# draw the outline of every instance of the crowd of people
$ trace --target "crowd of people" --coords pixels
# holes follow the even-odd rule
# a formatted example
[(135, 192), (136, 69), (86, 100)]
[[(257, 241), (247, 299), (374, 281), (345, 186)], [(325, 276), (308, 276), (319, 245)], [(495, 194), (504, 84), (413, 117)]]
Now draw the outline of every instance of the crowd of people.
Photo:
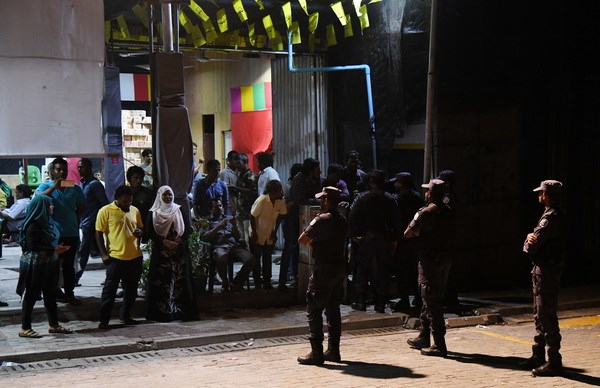
[[(310, 157), (291, 166), (288, 183), (283, 184), (273, 166), (273, 154), (261, 152), (257, 156), (259, 174), (251, 170), (247, 154), (229, 151), (223, 172), (219, 160), (198, 161), (190, 188), (191, 215), (184, 215), (169, 186), (161, 186), (156, 191), (147, 183), (151, 177), (151, 155), (145, 150), (145, 166), (132, 166), (126, 171), (127, 185), (118, 186), (110, 203), (103, 185), (93, 174), (91, 160), (83, 158), (76, 163), (81, 183), (67, 180), (68, 165), (66, 159), (54, 158), (49, 171), (51, 179), (38, 187), (32, 199), (30, 186), (18, 185), (15, 189), (15, 200), (8, 209), (5, 193), (0, 213), (7, 236), (16, 233), (22, 252), (17, 292), (22, 298), (22, 328), (18, 336), (29, 338), (41, 336), (31, 328), (31, 312), (36, 301), (43, 299), (49, 322), (49, 332), (67, 334), (73, 331), (58, 324), (56, 302), (61, 301), (76, 307), (82, 304), (73, 291), (84, 274), (93, 244), (106, 267), (99, 316), (99, 329), (109, 329), (112, 310), (120, 286), (123, 298), (119, 318), (122, 324), (134, 325), (140, 322), (131, 317), (143, 268), (142, 244), (151, 244), (146, 296), (146, 319), (163, 322), (198, 318), (188, 239), (192, 231), (189, 220), (206, 220), (200, 236), (210, 244), (215, 267), (224, 292), (241, 292), (252, 275), (254, 290), (272, 290), (272, 258), (280, 224), (283, 230), (284, 241), (277, 288), (281, 290), (296, 285), (300, 244), (311, 246), (314, 261), (306, 295), (312, 352), (297, 361), (303, 364), (321, 364), (325, 361), (339, 361), (340, 306), (344, 281), (350, 281), (354, 310), (366, 311), (371, 300), (377, 313), (384, 313), (392, 296), (399, 301), (390, 306), (395, 311), (405, 311), (412, 306), (420, 309), (421, 333), (407, 343), (427, 356), (447, 356), (443, 314), (444, 298), (451, 269), (457, 201), (454, 189), (454, 171), (445, 169), (423, 186), (425, 197), (419, 193), (410, 172), (400, 172), (388, 180), (381, 169), (365, 173), (360, 167), (359, 154), (355, 151), (348, 152), (344, 165), (332, 163), (323, 178), (319, 161)], [(561, 369), (560, 338), (552, 305), (558, 288), (560, 270), (534, 258), (534, 290), (551, 289), (541, 295), (536, 314), (538, 333), (530, 366), (542, 368), (540, 375)], [(557, 205), (562, 183), (546, 180), (537, 190), (546, 210), (536, 230), (527, 236), (524, 250), (534, 256), (550, 256), (552, 251), (537, 247), (549, 239), (554, 246), (560, 234), (560, 212)], [(320, 213), (302, 231), (299, 216), (302, 205), (319, 205)], [(323, 351), (323, 310), (329, 327), (328, 351)], [(230, 265), (235, 262), (243, 263), (236, 274), (231, 274)], [(545, 363), (544, 346), (549, 346), (550, 364)], [(390, 295), (390, 280), (395, 280), (395, 295)], [(206, 174), (200, 174), (200, 165), (205, 166)]]

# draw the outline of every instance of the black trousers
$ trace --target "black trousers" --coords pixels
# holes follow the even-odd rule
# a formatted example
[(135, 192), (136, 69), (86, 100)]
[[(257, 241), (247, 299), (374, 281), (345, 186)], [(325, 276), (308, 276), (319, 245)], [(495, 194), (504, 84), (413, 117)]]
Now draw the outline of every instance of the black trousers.
[[(58, 326), (58, 317), (56, 301), (56, 294), (57, 288), (55, 284), (53, 285), (47, 286), (42, 289), (44, 305), (47, 313), (49, 326)], [(21, 328), (26, 330), (31, 329), (32, 319), (32, 312), (37, 299), (39, 295), (39, 291), (33, 290), (29, 288), (26, 288), (22, 303), (22, 321)]]
[(68, 297), (74, 296), (75, 272), (74, 267), (74, 263), (76, 255), (77, 254), (80, 241), (78, 236), (74, 237), (61, 237), (58, 242), (71, 247), (70, 249), (64, 253), (59, 255), (61, 262), (63, 278), (63, 286), (65, 295)]
[(142, 271), (143, 256), (130, 260), (122, 260), (111, 258), (107, 264), (105, 283), (101, 294), (100, 323), (109, 323), (118, 287), (120, 282), (122, 283), (124, 294), (119, 316), (121, 320), (131, 319), (131, 310), (137, 297), (137, 290)]
[(535, 348), (548, 349), (548, 357), (550, 361), (559, 361), (561, 358), (559, 351), (561, 347), (561, 338), (557, 315), (558, 297), (561, 275), (560, 269), (544, 269), (543, 274), (538, 274), (535, 267), (532, 276), (533, 294), (534, 298), (533, 309), (536, 335), (534, 336)]
[(257, 279), (264, 284), (270, 284), (272, 275), (272, 262), (271, 260), (274, 249), (274, 245), (266, 245), (252, 244), (252, 252), (255, 258), (255, 263), (253, 271), (255, 283)]
[(443, 251), (419, 251), (418, 276), (418, 280), (423, 304), (420, 317), (423, 331), (430, 331), (434, 339), (442, 339), (445, 335), (446, 331), (443, 313), (443, 295), (451, 266), (451, 256), (447, 253)]
[(366, 236), (359, 245), (357, 253), (357, 274), (355, 284), (357, 294), (362, 295), (366, 294), (368, 289), (369, 279), (378, 297), (385, 298), (387, 294), (389, 274), (389, 266), (391, 259), (391, 245), (383, 236), (377, 235)]
[(309, 282), (306, 295), (307, 307), (307, 313), (310, 335), (310, 339), (318, 341), (322, 341), (324, 337), (323, 330), (323, 319), (322, 315), (324, 310), (327, 320), (329, 339), (333, 341), (339, 341), (341, 334), (341, 321), (340, 306), (343, 296), (343, 283), (346, 277), (346, 271), (345, 267), (340, 268), (330, 267), (315, 267), (310, 274)]

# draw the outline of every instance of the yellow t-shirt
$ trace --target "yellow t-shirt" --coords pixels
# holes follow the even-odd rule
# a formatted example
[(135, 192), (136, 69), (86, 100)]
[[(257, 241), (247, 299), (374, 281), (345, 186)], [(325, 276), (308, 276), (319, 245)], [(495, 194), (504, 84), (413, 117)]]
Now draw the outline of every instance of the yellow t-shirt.
[(107, 247), (107, 252), (110, 257), (122, 260), (131, 260), (136, 258), (142, 256), (138, 240), (133, 233), (136, 228), (142, 228), (143, 226), (139, 210), (134, 206), (130, 206), (130, 210), (126, 213), (119, 208), (114, 201), (99, 210), (97, 216), (95, 227), (96, 230), (105, 234)]
[(6, 208), (7, 206), (7, 197), (3, 190), (1, 188), (0, 191), (0, 208)]

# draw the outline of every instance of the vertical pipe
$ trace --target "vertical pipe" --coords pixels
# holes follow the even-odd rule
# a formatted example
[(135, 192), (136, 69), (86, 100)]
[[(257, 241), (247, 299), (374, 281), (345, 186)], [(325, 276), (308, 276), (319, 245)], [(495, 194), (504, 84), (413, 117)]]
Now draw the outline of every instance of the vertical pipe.
[(432, 176), (432, 169), (433, 165), (432, 161), (433, 135), (434, 105), (435, 81), (435, 60), (436, 38), (436, 30), (437, 0), (431, 0), (430, 32), (429, 43), (428, 68), (427, 87), (426, 113), (425, 128), (424, 151), (424, 169), (423, 173), (424, 181), (427, 182)]
[(173, 47), (175, 52), (179, 52), (180, 49), (179, 44), (179, 19), (181, 7), (180, 4), (173, 4), (172, 7), (172, 16), (173, 40)]
[(162, 13), (161, 13), (163, 32), (163, 43), (165, 52), (173, 52), (173, 28), (171, 6), (170, 2), (161, 4), (161, 9)]

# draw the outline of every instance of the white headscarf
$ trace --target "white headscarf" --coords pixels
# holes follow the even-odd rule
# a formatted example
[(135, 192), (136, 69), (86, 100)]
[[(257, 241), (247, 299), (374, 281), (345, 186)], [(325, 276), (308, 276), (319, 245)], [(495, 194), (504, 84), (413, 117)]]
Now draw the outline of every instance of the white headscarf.
[(166, 237), (172, 226), (179, 238), (185, 232), (185, 226), (179, 205), (172, 202), (169, 205), (162, 200), (162, 196), (164, 192), (169, 191), (173, 196), (173, 190), (167, 185), (159, 187), (153, 206), (149, 210), (153, 212), (153, 225), (157, 234), (163, 237)]

